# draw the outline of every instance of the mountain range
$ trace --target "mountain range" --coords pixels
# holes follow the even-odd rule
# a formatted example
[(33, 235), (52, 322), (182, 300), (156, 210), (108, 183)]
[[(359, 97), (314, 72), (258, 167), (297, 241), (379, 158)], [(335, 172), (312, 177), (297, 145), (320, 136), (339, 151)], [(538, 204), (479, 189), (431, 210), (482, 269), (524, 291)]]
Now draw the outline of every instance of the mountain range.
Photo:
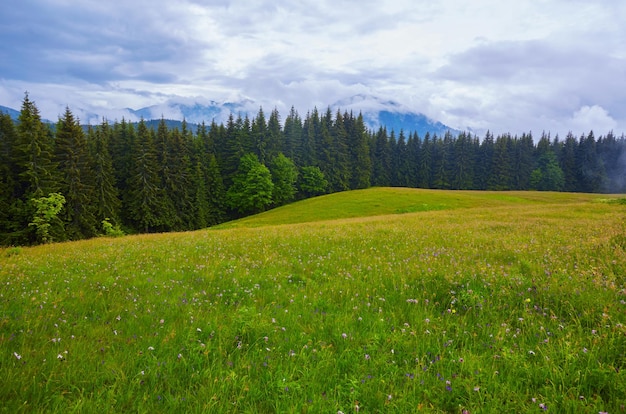
[[(426, 133), (435, 134), (441, 136), (449, 131), (456, 135), (459, 131), (440, 122), (432, 119), (421, 113), (413, 111), (393, 101), (387, 101), (365, 95), (357, 95), (338, 101), (328, 106), (332, 111), (351, 112), (355, 114), (361, 113), (367, 127), (374, 131), (384, 126), (390, 134), (392, 130), (398, 135), (401, 130), (408, 134), (416, 131), (422, 138)], [(253, 118), (257, 115), (259, 107), (251, 100), (245, 100), (238, 102), (221, 102), (209, 101), (202, 103), (193, 101), (185, 102), (171, 100), (164, 103), (145, 107), (138, 109), (126, 108), (120, 112), (128, 114), (126, 118), (131, 121), (146, 120), (159, 120), (163, 118), (170, 120), (169, 125), (178, 125), (184, 118), (192, 127), (203, 122), (209, 124), (214, 120), (218, 123), (225, 123), (231, 113)], [(87, 112), (83, 111), (80, 118), (94, 124), (107, 115), (91, 111)], [(20, 111), (0, 105), (0, 112), (8, 113), (13, 119), (17, 119)], [(285, 114), (281, 114), (284, 120)]]

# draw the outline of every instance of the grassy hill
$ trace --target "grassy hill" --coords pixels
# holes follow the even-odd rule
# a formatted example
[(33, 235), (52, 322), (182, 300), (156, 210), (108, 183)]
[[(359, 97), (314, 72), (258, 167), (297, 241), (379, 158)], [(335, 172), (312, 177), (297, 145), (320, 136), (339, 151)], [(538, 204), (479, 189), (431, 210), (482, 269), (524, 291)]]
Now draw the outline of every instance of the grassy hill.
[(308, 199), (252, 216), (219, 225), (213, 229), (233, 228), (302, 223), (331, 220), (422, 212), (470, 208), (482, 208), (511, 207), (516, 205), (533, 203), (540, 204), (553, 203), (557, 204), (586, 202), (592, 200), (599, 200), (607, 196), (592, 194), (541, 192), (499, 192), (477, 191), (454, 191), (402, 188), (370, 188), (368, 189), (336, 193)]
[(601, 196), (578, 194), (457, 192), (381, 188), (331, 195), (308, 200), (209, 230), (185, 233), (132, 236), (0, 250), (0, 411), (13, 412), (395, 412), (621, 412), (626, 397), (626, 211), (624, 205)]

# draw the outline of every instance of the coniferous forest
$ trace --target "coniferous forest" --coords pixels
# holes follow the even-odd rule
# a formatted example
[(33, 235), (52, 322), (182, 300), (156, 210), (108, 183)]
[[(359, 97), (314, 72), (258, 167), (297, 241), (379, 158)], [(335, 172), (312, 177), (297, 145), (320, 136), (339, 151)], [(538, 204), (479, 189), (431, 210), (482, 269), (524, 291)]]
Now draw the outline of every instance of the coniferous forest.
[(378, 186), (476, 190), (523, 190), (626, 193), (626, 137), (611, 134), (596, 137), (593, 132), (579, 136), (551, 137), (547, 133), (535, 138), (531, 133), (476, 136), (468, 133), (420, 136), (402, 131), (369, 130), (360, 114), (312, 110), (302, 118), (293, 107), (282, 123), (278, 110), (273, 110), (267, 118), (262, 108), (254, 118), (231, 114), (226, 124), (202, 124), (193, 128), (184, 122), (180, 128), (169, 127), (164, 118), (152, 128), (147, 122), (103, 121), (100, 125), (83, 127), (68, 107), (55, 125), (44, 124), (34, 102), (25, 95), (17, 122), (7, 114), (0, 114), (0, 245), (26, 245), (53, 241), (76, 240), (107, 234), (179, 231), (198, 229), (259, 212), (297, 200), (327, 193)]

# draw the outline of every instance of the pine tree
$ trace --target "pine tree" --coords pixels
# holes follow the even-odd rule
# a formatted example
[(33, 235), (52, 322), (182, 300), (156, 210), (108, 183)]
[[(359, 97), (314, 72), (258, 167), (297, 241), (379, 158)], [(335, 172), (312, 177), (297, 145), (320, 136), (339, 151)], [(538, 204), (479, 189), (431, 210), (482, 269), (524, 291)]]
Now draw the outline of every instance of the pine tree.
[(29, 100), (28, 93), (24, 99), (18, 121), (18, 138), (15, 144), (14, 153), (16, 164), (19, 174), (19, 189), (17, 195), (25, 200), (35, 197), (41, 197), (58, 189), (58, 181), (55, 175), (56, 165), (53, 161), (53, 141), (50, 131), (42, 122), (39, 111), (34, 102)]
[(121, 206), (118, 189), (115, 186), (115, 177), (113, 169), (113, 163), (109, 148), (111, 136), (113, 132), (107, 121), (103, 119), (102, 123), (98, 127), (93, 129), (88, 141), (91, 157), (93, 161), (93, 166), (95, 217), (98, 223), (102, 223), (102, 221), (108, 219), (115, 225), (120, 225), (119, 210)]
[[(56, 165), (53, 161), (53, 141), (51, 132), (42, 122), (39, 111), (34, 102), (30, 100), (27, 93), (22, 104), (17, 127), (17, 138), (12, 152), (14, 159), (17, 176), (13, 203), (10, 209), (16, 231), (10, 237), (16, 244), (24, 244), (36, 242), (37, 238), (33, 227), (28, 225), (32, 220), (36, 211), (36, 207), (31, 200), (47, 196), (58, 190), (58, 180), (56, 176)], [(62, 229), (51, 229), (53, 233)]]
[(289, 114), (285, 120), (284, 129), (284, 151), (285, 156), (293, 160), (296, 165), (301, 165), (302, 161), (302, 136), (303, 132), (302, 121), (294, 107), (292, 106)]
[(564, 185), (563, 187), (564, 191), (573, 192), (577, 191), (579, 187), (578, 182), (577, 170), (576, 155), (578, 144), (577, 140), (570, 131), (565, 139), (561, 152), (560, 151), (559, 163), (564, 175)]
[(17, 132), (13, 121), (9, 115), (4, 113), (0, 113), (0, 245), (6, 245), (11, 244), (11, 235), (17, 230), (15, 221), (11, 210), (16, 200), (15, 195), (18, 178), (16, 173), (17, 169), (14, 161), (13, 149), (17, 140)]
[(530, 179), (533, 169), (533, 158), (534, 144), (532, 134), (528, 133), (529, 134), (522, 134), (522, 137), (513, 143), (514, 147), (513, 165), (512, 172), (513, 176), (512, 183), (513, 188), (517, 190), (528, 190), (530, 187)]
[(444, 135), (443, 139), (435, 137), (433, 139), (433, 182), (432, 184), (433, 188), (442, 189), (449, 189), (451, 186), (453, 171), (454, 154), (453, 151), (453, 138), (449, 131)]
[(389, 186), (391, 183), (390, 173), (391, 161), (391, 152), (389, 140), (386, 129), (381, 126), (373, 139), (374, 140), (371, 146), (372, 172), (371, 182), (373, 186)]
[(109, 144), (109, 151), (111, 156), (115, 181), (115, 186), (119, 192), (119, 196), (122, 201), (123, 208), (120, 211), (122, 220), (126, 221), (129, 219), (127, 214), (128, 210), (125, 206), (124, 200), (128, 199), (127, 193), (128, 181), (131, 172), (132, 156), (132, 151), (136, 138), (136, 131), (133, 125), (124, 119), (119, 123), (116, 122), (113, 126), (113, 130)]
[(268, 146), (268, 131), (265, 116), (262, 108), (260, 108), (256, 118), (254, 118), (252, 122), (251, 133), (254, 144), (254, 152), (262, 165), (269, 161)]
[(510, 190), (512, 185), (512, 177), (510, 153), (511, 153), (512, 137), (508, 134), (498, 136), (495, 142), (493, 154), (491, 162), (491, 171), (488, 182), (488, 190)]
[(348, 132), (348, 141), (349, 159), (348, 161), (350, 173), (350, 189), (361, 189), (370, 187), (371, 171), (371, 162), (369, 146), (369, 139), (362, 115), (360, 113), (356, 120), (351, 115), (350, 117), (344, 116), (344, 122), (350, 125)]
[(605, 170), (601, 159), (596, 152), (596, 145), (594, 133), (590, 131), (589, 135), (581, 137), (578, 149), (577, 156), (578, 174), (579, 190), (588, 193), (595, 193), (604, 191), (607, 186), (607, 179)]
[(95, 199), (94, 189), (93, 168), (84, 132), (78, 121), (67, 106), (64, 116), (59, 119), (56, 130), (55, 147), (55, 157), (60, 175), (60, 192), (65, 198), (65, 206), (58, 217), (65, 223), (66, 233), (70, 240), (75, 240), (96, 236), (96, 218), (94, 213)]
[(392, 172), (393, 170), (392, 179), (392, 186), (399, 187), (410, 187), (410, 170), (407, 144), (403, 129), (401, 130), (397, 141), (392, 139), (391, 144), (395, 141), (395, 145), (392, 146)]
[(303, 127), (302, 142), (301, 165), (304, 166), (317, 166), (318, 164), (317, 144), (320, 138), (321, 124), (317, 107), (312, 112), (308, 114), (304, 121)]
[(492, 172), (494, 148), (494, 138), (490, 131), (488, 131), (480, 145), (477, 159), (476, 178), (475, 182), (477, 190), (487, 190)]
[(420, 145), (419, 164), (417, 170), (417, 186), (423, 188), (432, 188), (432, 144), (430, 134), (428, 131), (425, 136), (421, 146)]
[(454, 158), (451, 188), (465, 190), (474, 188), (475, 153), (475, 147), (469, 134), (462, 132), (457, 138), (453, 146)]
[(278, 110), (275, 108), (271, 113), (267, 123), (266, 144), (266, 161), (268, 162), (276, 157), (283, 151), (284, 143), (284, 138), (280, 123), (280, 116)]
[(338, 110), (335, 119), (331, 126), (332, 148), (332, 168), (335, 181), (334, 191), (344, 191), (350, 189), (350, 180), (351, 176), (350, 171), (348, 143), (348, 132), (346, 129), (346, 124), (344, 118)]
[(152, 135), (143, 118), (138, 125), (136, 138), (134, 139), (131, 154), (131, 161), (130, 174), (127, 181), (128, 188), (124, 202), (124, 208), (128, 210), (128, 217), (133, 227), (138, 230), (147, 233), (161, 228), (165, 223), (165, 218), (163, 214), (163, 203), (164, 193), (159, 179), (157, 158)]

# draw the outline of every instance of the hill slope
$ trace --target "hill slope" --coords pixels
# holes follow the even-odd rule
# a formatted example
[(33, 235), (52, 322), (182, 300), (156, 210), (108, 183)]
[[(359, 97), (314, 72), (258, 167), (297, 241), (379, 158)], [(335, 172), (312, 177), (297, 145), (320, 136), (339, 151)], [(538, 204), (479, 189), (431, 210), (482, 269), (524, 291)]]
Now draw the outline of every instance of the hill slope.
[(546, 203), (556, 202), (560, 203), (583, 202), (607, 196), (573, 193), (529, 192), (456, 191), (402, 188), (375, 187), (363, 190), (348, 191), (321, 196), (301, 201), (214, 227), (214, 229), (264, 226), (271, 225), (290, 224), (365, 217), (476, 207), (489, 208), (509, 205), (513, 203), (535, 202)]

